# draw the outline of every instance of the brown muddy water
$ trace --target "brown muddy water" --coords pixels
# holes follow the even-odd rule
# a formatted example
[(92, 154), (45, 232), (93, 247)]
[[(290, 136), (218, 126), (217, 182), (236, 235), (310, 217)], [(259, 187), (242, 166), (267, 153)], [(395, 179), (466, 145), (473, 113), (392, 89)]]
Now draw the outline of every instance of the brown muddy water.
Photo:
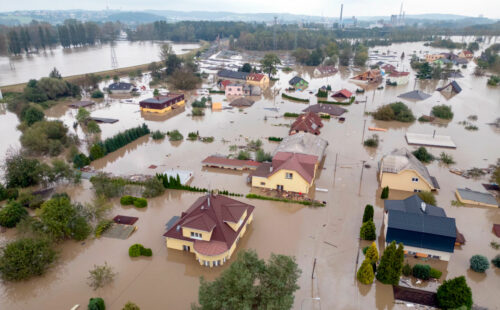
[[(477, 78), (471, 75), (474, 65), (464, 70), (465, 77), (457, 80), (464, 91), (450, 99), (433, 90), (446, 82), (414, 82), (414, 71), (408, 85), (377, 90), (372, 87), (365, 92), (368, 102), (347, 106), (346, 122), (342, 124), (335, 119), (325, 120), (320, 136), (329, 142), (324, 165), (314, 186), (329, 190), (315, 193), (315, 199), (327, 201), (326, 208), (313, 208), (273, 202), (241, 199), (256, 206), (255, 219), (238, 249), (255, 249), (261, 257), (268, 258), (271, 252), (295, 256), (303, 274), (299, 281), (300, 288), (295, 297), (294, 309), (401, 309), (407, 307), (394, 304), (392, 288), (377, 282), (371, 286), (359, 285), (355, 278), (358, 255), (360, 263), (363, 258), (360, 248), (369, 243), (357, 240), (364, 206), (369, 203), (374, 205), (377, 232), (381, 232), (383, 203), (380, 199), (376, 168), (380, 157), (398, 147), (417, 148), (407, 145), (404, 136), (405, 132), (451, 135), (458, 149), (428, 148), (437, 157), (442, 150), (455, 158), (457, 168), (486, 167), (500, 157), (500, 133), (487, 124), (500, 116), (500, 90), (486, 86), (486, 77)], [(121, 207), (116, 200), (112, 215), (120, 214), (138, 216), (138, 230), (128, 240), (100, 239), (81, 243), (67, 242), (60, 245), (60, 261), (45, 276), (25, 282), (0, 284), (0, 309), (68, 309), (75, 304), (86, 305), (90, 297), (99, 295), (104, 298), (109, 309), (120, 309), (129, 299), (145, 309), (189, 309), (190, 304), (196, 301), (200, 275), (212, 280), (228, 266), (212, 269), (199, 266), (191, 254), (166, 249), (162, 235), (167, 221), (187, 208), (200, 194), (168, 190), (163, 196), (151, 200), (145, 210)], [(136, 97), (134, 103), (114, 102), (99, 104), (91, 109), (93, 116), (120, 118), (120, 122), (110, 125), (101, 125), (103, 138), (144, 122), (152, 129), (165, 131), (177, 129), (186, 137), (189, 132), (198, 131), (201, 136), (215, 136), (214, 143), (157, 141), (144, 137), (92, 164), (94, 168), (122, 175), (140, 173), (151, 174), (173, 168), (193, 170), (194, 174), (192, 185), (222, 189), (244, 194), (251, 190), (246, 181), (247, 173), (202, 168), (201, 162), (205, 157), (216, 153), (229, 154), (229, 145), (245, 145), (248, 139), (262, 139), (265, 151), (272, 151), (277, 145), (266, 141), (269, 136), (286, 136), (292, 119), (278, 117), (285, 112), (301, 112), (307, 105), (277, 98), (274, 105), (271, 90), (267, 91), (251, 108), (214, 111), (206, 109), (204, 117), (190, 117), (191, 95), (184, 113), (165, 119), (140, 115)], [(435, 162), (428, 165), (430, 173), (438, 179), (441, 189), (436, 196), (439, 206), (443, 207), (449, 216), (456, 218), (458, 228), (465, 236), (467, 243), (456, 250), (449, 263), (430, 261), (432, 265), (443, 271), (442, 279), (465, 275), (472, 289), (475, 303), (490, 309), (499, 309), (500, 271), (491, 267), (483, 276), (468, 270), (470, 256), (480, 253), (491, 259), (500, 252), (488, 246), (491, 241), (500, 241), (491, 233), (492, 223), (500, 223), (500, 209), (451, 206), (455, 189), (462, 186), (481, 191), (486, 178), (478, 180), (466, 179), (449, 172), (447, 167)], [(397, 95), (412, 90), (414, 86), (431, 94), (431, 98), (416, 103), (403, 100), (413, 111), (416, 117), (429, 113), (433, 105), (445, 103), (451, 105), (455, 114), (452, 121), (444, 125), (421, 123), (406, 124), (374, 121), (363, 112), (375, 110), (378, 106), (398, 100)], [(308, 92), (328, 83), (336, 90), (343, 88), (353, 91), (359, 87), (346, 80), (355, 73), (344, 70), (331, 77), (317, 79), (311, 78), (312, 68), (298, 68), (297, 72), (279, 73), (280, 79), (273, 87), (282, 90), (288, 86), (288, 80), (298, 73), (311, 83)], [(94, 293), (86, 283), (87, 272), (95, 264), (102, 264), (107, 261), (118, 273), (115, 283)], [(409, 69), (409, 56), (401, 64), (399, 56), (403, 50), (407, 56), (415, 50), (445, 51), (411, 43), (378, 48), (380, 52), (389, 50), (397, 53), (394, 64)], [(375, 151), (362, 146), (364, 121), (367, 128), (371, 126), (389, 128), (388, 132), (377, 132), (382, 142)], [(130, 259), (127, 250), (135, 242), (153, 248), (153, 258)], [(81, 186), (62, 189), (68, 191), (75, 200), (86, 201), (92, 198), (90, 184), (85, 180)], [(76, 111), (56, 106), (49, 114), (71, 125)], [(476, 132), (467, 131), (458, 123), (470, 115), (478, 115)], [(389, 195), (391, 199), (405, 198), (412, 193), (393, 192)], [(10, 240), (15, 235), (11, 230), (0, 236), (1, 240)], [(213, 100), (222, 102), (225, 107), (229, 104), (222, 95), (214, 95)], [(314, 278), (311, 277), (315, 258), (317, 263)], [(362, 161), (366, 161), (371, 167), (362, 169)], [(365, 129), (365, 139), (374, 133)], [(384, 242), (379, 236), (377, 242), (381, 248)], [(151, 164), (158, 165), (157, 169), (147, 169)], [(436, 287), (436, 283), (425, 283), (431, 288)], [(279, 113), (268, 109), (278, 107)]]

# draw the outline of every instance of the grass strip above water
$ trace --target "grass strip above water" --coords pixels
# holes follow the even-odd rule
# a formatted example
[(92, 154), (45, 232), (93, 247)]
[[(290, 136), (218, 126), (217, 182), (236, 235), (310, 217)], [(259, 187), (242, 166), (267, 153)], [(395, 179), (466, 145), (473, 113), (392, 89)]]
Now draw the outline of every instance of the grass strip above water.
[(246, 198), (251, 199), (256, 199), (274, 201), (289, 203), (302, 204), (302, 205), (318, 207), (324, 207), (325, 205), (319, 202), (307, 201), (293, 200), (282, 198), (273, 197), (263, 196), (255, 194), (248, 194), (247, 193)]
[(303, 102), (309, 102), (309, 99), (307, 99), (299, 98), (288, 95), (284, 93), (282, 93), (282, 98), (283, 98), (296, 101)]

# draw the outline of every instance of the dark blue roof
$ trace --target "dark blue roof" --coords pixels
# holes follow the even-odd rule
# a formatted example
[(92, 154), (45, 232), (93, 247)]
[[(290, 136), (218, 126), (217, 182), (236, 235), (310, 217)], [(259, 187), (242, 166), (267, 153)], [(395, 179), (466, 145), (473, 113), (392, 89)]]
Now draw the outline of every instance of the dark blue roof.
[(234, 79), (246, 80), (247, 77), (249, 73), (245, 72), (236, 71), (226, 70), (222, 70), (217, 73), (217, 75), (220, 77)]

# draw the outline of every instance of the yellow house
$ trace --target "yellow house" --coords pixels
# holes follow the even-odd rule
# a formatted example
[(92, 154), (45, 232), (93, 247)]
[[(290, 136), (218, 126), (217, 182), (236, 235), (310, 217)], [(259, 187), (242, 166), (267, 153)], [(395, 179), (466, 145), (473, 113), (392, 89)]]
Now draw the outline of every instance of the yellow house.
[(409, 151), (405, 148), (394, 150), (394, 151), (382, 158), (379, 171), (379, 179), (381, 187), (385, 187), (387, 186), (391, 189), (414, 192), (429, 191), (434, 191), (440, 188), (436, 179), (430, 175), (426, 167)]
[(427, 54), (425, 57), (426, 62), (432, 63), (433, 62), (439, 59), (445, 58), (445, 56), (441, 54)]
[(263, 89), (268, 87), (269, 85), (269, 78), (268, 76), (264, 74), (255, 73), (251, 73), (247, 75), (246, 80), (247, 84), (261, 87)]
[(253, 220), (253, 216), (254, 206), (249, 205), (222, 195), (212, 194), (208, 194), (198, 199), (187, 211), (182, 213), (181, 217), (176, 219), (174, 217), (167, 225), (167, 231), (164, 235), (167, 248), (185, 251), (194, 253), (197, 261), (202, 265), (209, 267), (213, 267), (223, 265), (226, 261), (230, 259), (236, 248), (238, 242), (244, 235), (248, 226)]
[(277, 152), (273, 158), (272, 163), (265, 163), (258, 167), (251, 175), (253, 187), (270, 189), (275, 190), (302, 193), (307, 194), (315, 178), (318, 165), (318, 157), (313, 155), (285, 152)]
[(140, 101), (140, 109), (142, 112), (161, 113), (165, 113), (171, 110), (184, 105), (185, 103), (185, 99), (183, 94), (176, 94), (170, 93), (165, 96), (159, 96), (147, 99)]

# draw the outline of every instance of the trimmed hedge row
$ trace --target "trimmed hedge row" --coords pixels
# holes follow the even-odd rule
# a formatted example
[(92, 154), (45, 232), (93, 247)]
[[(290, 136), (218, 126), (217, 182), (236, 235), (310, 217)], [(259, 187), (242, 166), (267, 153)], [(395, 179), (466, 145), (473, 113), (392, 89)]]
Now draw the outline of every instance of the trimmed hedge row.
[(301, 205), (311, 206), (324, 207), (325, 205), (321, 203), (308, 201), (303, 201), (293, 200), (281, 198), (271, 197), (258, 195), (256, 194), (248, 194), (247, 193), (246, 198), (251, 199), (256, 199), (274, 201), (290, 203), (303, 204)]
[(133, 205), (138, 208), (142, 208), (147, 207), (147, 201), (145, 198), (141, 198), (127, 195), (121, 197), (120, 202), (123, 205)]
[(284, 93), (282, 93), (282, 98), (296, 101), (303, 102), (309, 102), (309, 99), (307, 99), (299, 98), (288, 95)]
[(146, 248), (141, 244), (133, 244), (129, 249), (129, 256), (132, 257), (137, 257), (142, 256), (151, 257), (152, 255), (152, 251), (150, 248)]
[(348, 100), (350, 101), (344, 102), (333, 101), (323, 100), (319, 100), (318, 98), (318, 103), (332, 104), (343, 105), (351, 105), (355, 100), (355, 96), (353, 96)]

